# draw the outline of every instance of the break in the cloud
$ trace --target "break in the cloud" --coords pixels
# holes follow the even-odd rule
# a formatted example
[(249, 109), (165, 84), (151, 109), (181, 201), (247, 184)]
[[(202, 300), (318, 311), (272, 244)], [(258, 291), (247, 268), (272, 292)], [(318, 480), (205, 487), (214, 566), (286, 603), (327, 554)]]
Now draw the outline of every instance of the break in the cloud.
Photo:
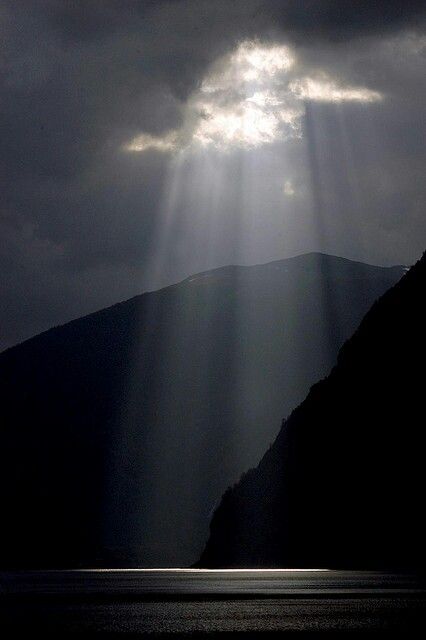
[(143, 133), (137, 136), (131, 141), (123, 146), (125, 150), (131, 152), (141, 152), (153, 149), (159, 151), (172, 151), (176, 149), (178, 136), (177, 132), (173, 131), (161, 136), (154, 136), (150, 134), (145, 134)]
[(296, 54), (286, 45), (264, 44), (257, 41), (244, 41), (232, 52), (213, 64), (203, 79), (200, 88), (189, 96), (186, 106), (186, 115), (182, 129), (154, 137), (148, 134), (140, 134), (123, 147), (129, 151), (146, 151), (152, 149), (160, 151), (173, 151), (193, 145), (207, 146), (211, 144), (220, 149), (224, 150), (237, 146), (244, 148), (256, 147), (292, 137), (301, 137), (304, 105), (307, 101), (330, 103), (354, 102), (367, 104), (381, 100), (383, 96), (379, 91), (340, 83), (323, 71), (316, 71), (314, 76), (309, 75), (312, 71), (298, 64)]

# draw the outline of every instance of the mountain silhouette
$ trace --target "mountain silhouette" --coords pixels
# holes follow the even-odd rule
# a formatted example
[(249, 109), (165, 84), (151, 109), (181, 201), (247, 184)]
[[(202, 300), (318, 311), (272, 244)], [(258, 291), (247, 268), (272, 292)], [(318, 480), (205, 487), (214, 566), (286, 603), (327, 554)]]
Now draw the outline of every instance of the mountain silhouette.
[[(193, 276), (178, 284), (140, 296), (50, 330), (0, 354), (0, 493), (3, 523), (0, 532), (0, 565), (5, 566), (188, 566), (199, 557), (208, 535), (209, 520), (227, 486), (235, 482), (244, 470), (254, 465), (277, 435), (281, 419), (301, 401), (314, 381), (328, 373), (344, 340), (353, 332), (371, 303), (402, 277), (403, 267), (381, 268), (321, 254), (310, 254), (254, 267), (226, 267)], [(336, 452), (336, 442), (330, 442), (330, 451)], [(323, 451), (325, 441), (320, 438), (317, 444)]]
[(426, 359), (426, 255), (371, 308), (352, 337), (345, 343), (329, 376), (312, 387), (307, 397), (283, 424), (275, 441), (256, 468), (244, 475), (240, 482), (226, 492), (211, 521), (211, 534), (198, 565), (204, 567), (299, 567), (407, 569), (426, 569), (424, 509), (425, 465), (425, 427), (424, 370)]

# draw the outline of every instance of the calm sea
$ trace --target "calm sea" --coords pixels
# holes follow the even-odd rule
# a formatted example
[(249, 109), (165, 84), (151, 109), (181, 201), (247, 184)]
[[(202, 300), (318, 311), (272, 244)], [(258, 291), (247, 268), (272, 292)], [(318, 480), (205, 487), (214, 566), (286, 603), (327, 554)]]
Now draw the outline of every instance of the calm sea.
[(337, 630), (412, 630), (423, 622), (426, 606), (426, 582), (424, 578), (408, 574), (313, 570), (248, 570), (216, 571), (168, 569), (164, 570), (111, 570), (2, 572), (0, 583), (0, 624), (4, 630), (51, 633), (80, 632), (124, 632), (138, 634), (203, 634), (207, 633), (284, 631), (299, 630), (311, 632)]

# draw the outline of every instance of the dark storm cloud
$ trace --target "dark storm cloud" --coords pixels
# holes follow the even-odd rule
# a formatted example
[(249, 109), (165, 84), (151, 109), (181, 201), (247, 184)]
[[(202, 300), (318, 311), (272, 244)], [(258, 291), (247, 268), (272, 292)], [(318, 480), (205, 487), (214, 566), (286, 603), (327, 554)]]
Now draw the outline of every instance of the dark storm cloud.
[(300, 2), (283, 1), (270, 2), (265, 2), (263, 9), (266, 12), (270, 11), (274, 18), (278, 20), (281, 28), (300, 33), (304, 36), (313, 35), (326, 39), (334, 39), (356, 37), (362, 34), (376, 34), (416, 24), (420, 16), (425, 14), (424, 2), (418, 1), (406, 2), (389, 0), (376, 0), (372, 3), (368, 0), (326, 0), (319, 2), (315, 0), (304, 0)]
[[(420, 33), (426, 10), (423, 2), (301, 0), (173, 1), (25, 1), (0, 3), (1, 60), (0, 65), (1, 98), (0, 109), (1, 144), (0, 163), (2, 186), (0, 206), (0, 282), (2, 301), (0, 346), (6, 346), (49, 326), (159, 284), (150, 280), (146, 259), (152, 254), (159, 209), (168, 169), (167, 155), (151, 151), (141, 154), (124, 154), (121, 146), (142, 132), (158, 135), (182, 126), (186, 100), (197, 87), (210, 64), (248, 37), (294, 44), (303, 63), (330, 70), (345, 81), (377, 88), (391, 98), (375, 108), (376, 146), (366, 153), (370, 143), (364, 127), (354, 130), (359, 112), (347, 119), (361, 188), (372, 193), (360, 216), (387, 230), (391, 251), (377, 250), (377, 261), (399, 261), (412, 258), (421, 250), (424, 191), (420, 175), (425, 155), (419, 132), (424, 131), (424, 54), (407, 61), (397, 47), (399, 33)], [(331, 190), (339, 170), (337, 149), (333, 157), (329, 157), (324, 180)], [(189, 259), (175, 264), (176, 280), (185, 275), (194, 265)], [(334, 108), (323, 106), (313, 113), (327, 125), (327, 115)], [(349, 253), (356, 238), (350, 234), (344, 248)], [(385, 205), (389, 211), (385, 219), (376, 212)], [(388, 52), (381, 43), (385, 37), (390, 41)], [(402, 56), (396, 65), (391, 59), (394, 54)], [(264, 250), (264, 261), (275, 256)], [(289, 254), (300, 248), (287, 246)], [(402, 227), (413, 230), (397, 234)], [(218, 264), (227, 256), (217, 255)]]

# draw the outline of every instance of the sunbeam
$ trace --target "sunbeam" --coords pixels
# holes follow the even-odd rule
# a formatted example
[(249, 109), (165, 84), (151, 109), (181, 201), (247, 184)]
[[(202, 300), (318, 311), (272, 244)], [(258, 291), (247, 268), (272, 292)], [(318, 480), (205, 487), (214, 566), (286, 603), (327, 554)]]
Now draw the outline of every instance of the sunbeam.
[[(156, 356), (151, 375), (157, 380), (158, 402), (155, 433), (150, 434), (150, 452), (155, 480), (148, 498), (144, 487), (139, 499), (144, 511), (139, 524), (141, 531), (149, 520), (157, 538), (150, 542), (155, 557), (171, 557), (179, 552), (195, 558), (201, 551), (197, 541), (206, 539), (208, 521), (223, 490), (258, 460), (258, 451), (266, 448), (277, 434), (285, 408), (278, 405), (265, 421), (265, 407), (274, 405), (273, 397), (284, 367), (293, 367), (292, 402), (302, 400), (297, 391), (308, 383), (297, 373), (302, 362), (309, 370), (309, 341), (288, 347), (285, 359), (274, 343), (251, 346), (251, 336), (271, 333), (265, 310), (269, 308), (274, 318), (277, 293), (273, 287), (255, 300), (250, 272), (206, 272), (222, 265), (256, 264), (267, 250), (271, 260), (281, 258), (287, 247), (299, 246), (301, 251), (331, 251), (338, 235), (362, 236), (353, 221), (354, 199), (344, 210), (343, 201), (351, 191), (355, 174), (349, 175), (350, 150), (344, 135), (344, 108), (367, 109), (384, 101), (382, 92), (335, 79), (331, 73), (305, 68), (291, 47), (245, 40), (229, 53), (214, 61), (184, 105), (182, 127), (157, 135), (141, 133), (123, 146), (123, 153), (166, 154), (168, 169), (152, 243), (154, 250), (147, 268), (157, 283), (171, 282), (176, 264), (186, 264), (184, 275), (197, 274), (185, 281), (185, 302), (163, 304), (161, 295), (145, 310), (141, 333), (155, 329)], [(320, 256), (312, 261), (307, 287), (314, 286), (322, 336), (318, 350), (321, 363), (329, 362), (345, 335), (346, 320), (340, 302), (339, 266)], [(291, 285), (288, 293), (293, 317), (282, 327), (280, 340), (288, 341), (294, 326), (304, 326), (306, 309)], [(176, 548), (164, 532), (159, 536), (165, 503), (173, 526)], [(215, 431), (207, 428), (211, 401), (221, 393)], [(213, 450), (219, 436), (224, 450), (220, 460), (206, 460), (203, 452)], [(130, 407), (141, 390), (139, 381), (127, 381)], [(149, 349), (146, 336), (136, 334), (134, 351)], [(284, 281), (291, 276), (278, 263), (269, 269)], [(172, 419), (180, 437), (165, 447)], [(218, 334), (222, 314), (226, 315), (227, 336)], [(333, 163), (340, 163), (340, 182), (333, 175)], [(192, 466), (181, 470), (181, 459), (192, 459)], [(351, 288), (356, 299), (362, 297), (355, 281)], [(219, 482), (213, 469), (220, 464), (222, 472)], [(128, 416), (123, 431), (129, 434)], [(227, 371), (220, 369), (226, 358)]]

